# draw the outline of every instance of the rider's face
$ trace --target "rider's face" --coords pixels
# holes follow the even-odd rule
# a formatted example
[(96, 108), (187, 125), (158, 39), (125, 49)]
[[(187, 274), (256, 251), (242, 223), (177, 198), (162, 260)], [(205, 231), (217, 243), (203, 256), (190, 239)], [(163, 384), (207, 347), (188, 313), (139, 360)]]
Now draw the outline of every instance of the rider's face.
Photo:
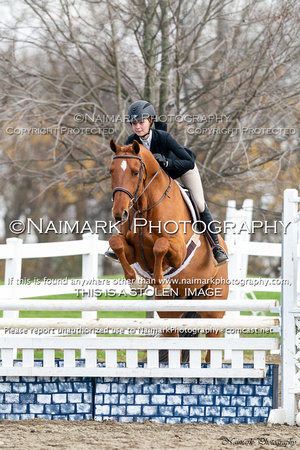
[(148, 119), (143, 119), (145, 120), (135, 121), (137, 122), (132, 122), (132, 126), (134, 133), (138, 135), (139, 136), (144, 136), (144, 135), (149, 133), (150, 125), (151, 125)]

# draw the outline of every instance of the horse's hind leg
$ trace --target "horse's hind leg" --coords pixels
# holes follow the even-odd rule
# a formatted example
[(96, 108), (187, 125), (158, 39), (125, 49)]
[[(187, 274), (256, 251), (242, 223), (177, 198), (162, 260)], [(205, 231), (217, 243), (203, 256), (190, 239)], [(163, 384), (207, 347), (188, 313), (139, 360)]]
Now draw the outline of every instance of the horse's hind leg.
[[(196, 330), (195, 332), (183, 331), (184, 332), (179, 332), (179, 337), (181, 338), (198, 337), (198, 333), (199, 334)], [(186, 312), (180, 317), (183, 318), (201, 318), (201, 316), (196, 312)], [(190, 351), (188, 350), (182, 350), (182, 362), (184, 363), (188, 363), (189, 361)]]
[[(215, 294), (209, 301), (220, 300), (227, 300), (229, 290), (229, 286), (226, 282), (225, 284), (220, 284), (220, 287), (217, 289), (221, 289), (221, 292), (218, 291), (219, 295)], [(226, 312), (219, 311), (211, 312), (203, 311), (200, 313), (202, 318), (223, 318)], [(227, 264), (219, 267), (218, 273), (215, 279), (223, 279), (228, 280), (228, 271)], [(222, 335), (220, 331), (215, 330), (211, 333), (206, 333), (206, 337), (220, 338)], [(210, 350), (208, 350), (206, 354), (206, 363), (210, 362)], [(205, 287), (215, 289), (214, 285), (209, 285)]]
[[(203, 311), (200, 313), (202, 318), (215, 318), (219, 319), (224, 317), (225, 312), (217, 311), (211, 312), (207, 311)], [(211, 330), (213, 331), (205, 334), (206, 337), (219, 338), (222, 336), (221, 332), (216, 330)], [(207, 350), (205, 361), (208, 363), (210, 362), (210, 350)], [(213, 302), (214, 300), (212, 299), (211, 301)]]
[(157, 239), (155, 243), (153, 248), (154, 260), (154, 270), (153, 277), (156, 288), (157, 286), (156, 292), (157, 290), (157, 295), (161, 295), (162, 289), (166, 286), (163, 286), (163, 272), (162, 268), (163, 260), (170, 247), (169, 241), (165, 238), (161, 238)]
[[(162, 318), (178, 318), (180, 317), (182, 313), (174, 312), (158, 312), (159, 317)], [(159, 351), (159, 362), (168, 362), (168, 350), (164, 349), (160, 350)], [(178, 337), (179, 335), (180, 334), (176, 331), (169, 333), (168, 332), (164, 332), (162, 333), (162, 337)]]
[[(183, 314), (176, 312), (158, 312), (160, 318), (196, 318), (200, 318), (199, 314), (195, 312), (187, 312)], [(197, 337), (198, 335), (197, 330), (195, 333), (186, 331), (181, 332), (177, 331), (172, 333), (163, 333), (163, 337)], [(168, 362), (168, 350), (159, 350), (159, 362)], [(189, 350), (181, 350), (181, 363), (189, 362)]]

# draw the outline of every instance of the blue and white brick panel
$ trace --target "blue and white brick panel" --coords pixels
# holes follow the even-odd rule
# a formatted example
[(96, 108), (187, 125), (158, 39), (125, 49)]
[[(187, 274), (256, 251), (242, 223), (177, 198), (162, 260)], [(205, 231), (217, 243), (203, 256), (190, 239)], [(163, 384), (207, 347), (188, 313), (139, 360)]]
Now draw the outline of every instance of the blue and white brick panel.
[(92, 419), (94, 414), (93, 401), (94, 381), (90, 378), (69, 378), (61, 377), (57, 378), (51, 377), (0, 377), (0, 419), (18, 420), (38, 417), (49, 419), (56, 419), (77, 420)]
[(267, 377), (263, 379), (184, 379), (180, 378), (158, 379), (144, 378), (140, 379), (130, 378), (102, 378), (96, 379), (95, 394), (95, 420), (114, 419), (121, 422), (128, 421), (138, 421), (151, 420), (163, 423), (212, 422), (221, 424), (232, 423), (248, 423), (263, 422), (267, 420), (270, 410), (277, 407), (277, 389), (278, 367), (270, 364), (267, 368)]
[(236, 379), (140, 378), (115, 378), (101, 377), (97, 378), (43, 377), (0, 377), (0, 419), (18, 420), (38, 417), (49, 419), (84, 420), (90, 419), (99, 420), (114, 419), (120, 422), (139, 422), (150, 420), (162, 423), (214, 422), (218, 424), (235, 423), (254, 423), (267, 421), (270, 410), (277, 407), (278, 379), (278, 365), (268, 365), (266, 379)]

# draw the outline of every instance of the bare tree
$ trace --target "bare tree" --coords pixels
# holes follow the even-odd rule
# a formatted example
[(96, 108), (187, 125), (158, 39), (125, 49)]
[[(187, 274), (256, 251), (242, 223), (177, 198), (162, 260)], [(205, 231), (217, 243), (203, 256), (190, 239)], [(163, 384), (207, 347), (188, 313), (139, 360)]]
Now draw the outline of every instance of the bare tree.
[(109, 190), (107, 167), (110, 160), (109, 139), (113, 137), (122, 144), (131, 128), (117, 116), (124, 116), (131, 101), (144, 97), (153, 102), (159, 115), (169, 115), (169, 129), (179, 141), (195, 151), (206, 189), (214, 195), (222, 189), (256, 193), (275, 188), (274, 179), (288, 186), (288, 180), (282, 175), (293, 166), (299, 148), (297, 127), (299, 94), (299, 80), (297, 68), (299, 64), (299, 7), (296, 0), (275, 1), (269, 4), (258, 0), (178, 0), (86, 1), (57, 0), (50, 4), (41, 0), (18, 0), (16, 11), (11, 7), (9, 20), (3, 20), (0, 27), (1, 51), (1, 86), (0, 115), (2, 131), (1, 146), (1, 174), (8, 187), (10, 180), (25, 178), (34, 180), (35, 192), (31, 191), (34, 199), (56, 185), (71, 191), (81, 192), (80, 196), (98, 195)]

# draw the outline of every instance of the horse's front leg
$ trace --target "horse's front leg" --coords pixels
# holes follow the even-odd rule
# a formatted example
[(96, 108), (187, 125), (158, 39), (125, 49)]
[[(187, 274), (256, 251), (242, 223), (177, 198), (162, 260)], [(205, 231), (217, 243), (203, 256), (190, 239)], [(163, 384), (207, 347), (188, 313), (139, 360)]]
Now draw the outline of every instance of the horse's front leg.
[[(221, 295), (216, 293), (216, 289), (211, 299), (212, 303), (214, 300), (226, 300), (228, 296), (229, 288), (228, 284), (221, 284)], [(203, 319), (208, 318), (212, 318), (221, 319), (226, 313), (221, 311), (216, 312), (202, 311), (198, 313)], [(228, 278), (228, 269), (226, 264), (218, 268), (218, 272), (216, 278), (220, 280)], [(220, 338), (222, 335), (220, 331), (209, 333), (207, 332), (206, 337)], [(209, 364), (211, 361), (211, 353), (208, 349), (205, 360)], [(205, 289), (215, 289), (215, 285), (209, 284), (205, 286)]]
[[(174, 318), (179, 318), (182, 313), (174, 312), (163, 312), (159, 311), (158, 314), (160, 318), (167, 318), (165, 319)], [(160, 351), (159, 349), (159, 362), (168, 362), (169, 358), (169, 350), (165, 349), (161, 349)], [(179, 335), (178, 330), (171, 332), (162, 331), (162, 336), (163, 338), (168, 337), (178, 337)], [(173, 297), (167, 297), (170, 299)]]
[[(200, 312), (199, 313), (203, 319), (210, 318), (214, 318), (219, 319), (224, 317), (225, 312), (202, 312), (204, 311)], [(222, 334), (221, 331), (216, 331), (216, 330), (209, 333), (208, 334), (207, 332), (206, 337), (218, 338), (221, 338)], [(207, 350), (206, 357), (205, 359), (206, 363), (210, 363), (211, 361), (211, 351), (209, 350)]]
[[(155, 281), (154, 285), (158, 286), (158, 292), (161, 295), (163, 287), (165, 289), (170, 286), (163, 285), (163, 260), (170, 267), (177, 269), (181, 266), (184, 260), (186, 253), (186, 247), (184, 243), (181, 239), (174, 237), (167, 239), (162, 237), (157, 239), (155, 243), (153, 248), (154, 260), (154, 273), (153, 277)], [(167, 295), (166, 290), (163, 294)]]
[(136, 275), (134, 269), (130, 266), (136, 261), (134, 248), (127, 242), (124, 235), (119, 234), (114, 236), (109, 239), (109, 244), (111, 248), (117, 256), (120, 262), (124, 272), (125, 278), (128, 280), (134, 281), (136, 279)]

